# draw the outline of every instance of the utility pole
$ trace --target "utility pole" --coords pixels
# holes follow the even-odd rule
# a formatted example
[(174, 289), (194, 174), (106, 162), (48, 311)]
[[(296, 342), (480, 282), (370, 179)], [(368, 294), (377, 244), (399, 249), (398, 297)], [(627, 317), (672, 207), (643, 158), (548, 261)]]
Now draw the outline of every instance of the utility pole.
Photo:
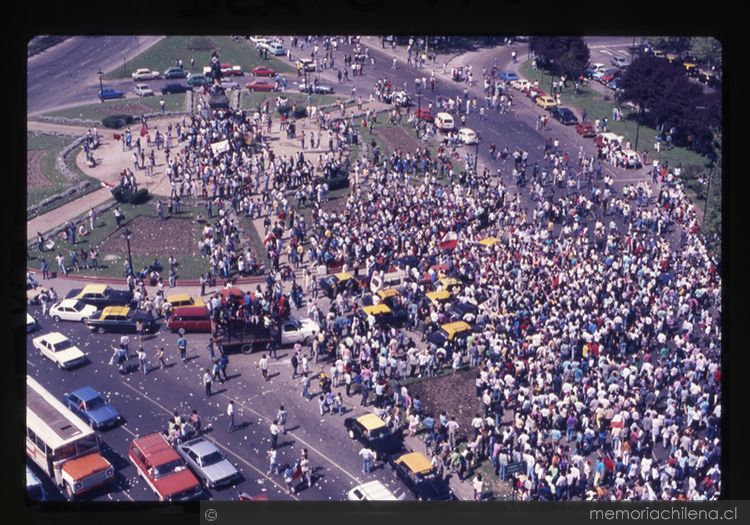
[(99, 77), (100, 89), (99, 95), (100, 99), (100, 102), (104, 103), (103, 90), (103, 84), (102, 79), (103, 73), (101, 69), (100, 67), (97, 73)]
[(127, 226), (122, 235), (126, 242), (128, 255), (128, 260), (129, 268), (132, 275), (134, 272), (132, 261), (132, 257), (131, 250), (130, 240), (132, 237), (132, 233)]

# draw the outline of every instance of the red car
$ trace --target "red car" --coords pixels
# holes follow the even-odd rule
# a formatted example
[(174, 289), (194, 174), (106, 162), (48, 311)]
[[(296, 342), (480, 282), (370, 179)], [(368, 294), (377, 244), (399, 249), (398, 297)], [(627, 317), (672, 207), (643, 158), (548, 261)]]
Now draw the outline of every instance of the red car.
[(241, 76), (245, 73), (242, 71), (241, 66), (234, 66), (231, 64), (223, 63), (219, 66), (221, 71), (224, 76)]
[(547, 96), (547, 93), (545, 91), (538, 87), (530, 87), (527, 93), (527, 96), (533, 101), (535, 101), (537, 97), (542, 96)]
[(580, 122), (575, 126), (576, 132), (582, 136), (582, 137), (586, 137), (591, 138), (596, 136), (596, 132), (594, 127), (592, 123), (588, 122)]
[(247, 89), (252, 92), (270, 92), (275, 90), (275, 84), (269, 82), (256, 80), (246, 84)]
[(172, 447), (164, 436), (159, 432), (135, 438), (129, 448), (128, 457), (146, 483), (157, 495), (160, 501), (184, 501), (194, 499), (202, 494), (201, 484), (188, 468), (183, 460)]
[(211, 318), (207, 309), (205, 306), (187, 306), (175, 308), (173, 313), (166, 326), (173, 332), (177, 332), (180, 330), (187, 332), (195, 332), (210, 333), (212, 328), (211, 323)]
[(250, 70), (254, 76), (261, 76), (272, 77), (276, 75), (276, 70), (265, 66), (258, 66)]
[(419, 119), (424, 120), (428, 122), (432, 122), (434, 121), (434, 117), (430, 109), (423, 108), (419, 109), (415, 112), (415, 114), (416, 118)]

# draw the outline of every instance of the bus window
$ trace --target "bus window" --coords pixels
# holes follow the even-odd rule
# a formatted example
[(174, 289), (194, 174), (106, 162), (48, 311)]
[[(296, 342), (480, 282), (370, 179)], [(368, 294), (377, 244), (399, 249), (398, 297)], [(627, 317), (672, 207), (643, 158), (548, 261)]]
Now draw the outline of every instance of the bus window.
[(96, 435), (91, 435), (76, 442), (77, 454), (82, 455), (92, 450), (96, 450), (98, 447), (98, 440)]
[(53, 451), (52, 458), (54, 461), (58, 461), (69, 458), (72, 458), (76, 456), (76, 447), (74, 443), (66, 445), (62, 447)]

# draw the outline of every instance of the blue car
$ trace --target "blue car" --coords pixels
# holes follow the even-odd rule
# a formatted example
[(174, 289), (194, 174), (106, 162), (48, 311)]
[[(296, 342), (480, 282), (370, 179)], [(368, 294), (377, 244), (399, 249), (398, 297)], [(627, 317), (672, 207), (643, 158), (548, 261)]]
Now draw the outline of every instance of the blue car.
[(111, 427), (116, 425), (120, 422), (122, 418), (118, 410), (103, 399), (97, 391), (90, 387), (86, 386), (64, 395), (64, 399), (66, 406), (83, 419), (94, 429), (101, 429)]
[(514, 81), (519, 79), (518, 75), (516, 73), (508, 71), (503, 71), (499, 73), (499, 78), (504, 81), (509, 82)]
[(126, 93), (109, 87), (105, 87), (98, 91), (98, 97), (101, 99), (111, 99), (124, 98)]

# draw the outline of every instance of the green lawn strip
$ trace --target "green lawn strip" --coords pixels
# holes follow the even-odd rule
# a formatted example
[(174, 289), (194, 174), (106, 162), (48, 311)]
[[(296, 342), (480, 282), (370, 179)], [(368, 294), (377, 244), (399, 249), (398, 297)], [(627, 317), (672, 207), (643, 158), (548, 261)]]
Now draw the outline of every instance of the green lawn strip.
[(72, 107), (53, 112), (47, 113), (43, 116), (66, 118), (70, 119), (101, 120), (107, 116), (118, 114), (127, 114), (139, 117), (142, 113), (157, 112), (161, 110), (160, 101), (163, 97), (165, 104), (165, 111), (178, 112), (185, 110), (185, 97), (184, 93), (163, 95), (158, 92), (155, 96), (108, 100), (98, 103)]
[(271, 259), (267, 256), (267, 251), (263, 243), (263, 239), (261, 237), (261, 233), (256, 228), (251, 219), (243, 215), (240, 220), (241, 228), (247, 233), (247, 237), (250, 243), (252, 252), (254, 253), (259, 263), (265, 264), (267, 270), (271, 268)]
[[(243, 89), (241, 100), (241, 107), (245, 110), (253, 110), (262, 105), (265, 101), (270, 99), (270, 105), (275, 107), (277, 97), (283, 97), (287, 99), (290, 105), (307, 106), (307, 94), (295, 92), (272, 93), (268, 92), (251, 92)], [(337, 96), (328, 95), (312, 94), (310, 101), (311, 105), (316, 106), (331, 104), (337, 101)]]
[(295, 72), (294, 66), (283, 59), (270, 55), (268, 60), (261, 59), (253, 43), (243, 39), (235, 41), (229, 36), (168, 36), (137, 56), (104, 75), (106, 79), (118, 79), (129, 78), (136, 69), (145, 68), (156, 70), (162, 73), (170, 67), (175, 66), (176, 60), (181, 59), (184, 68), (190, 70), (190, 62), (191, 56), (195, 58), (195, 69), (192, 73), (202, 73), (203, 68), (210, 64), (212, 50), (217, 50), (222, 63), (229, 63), (241, 66), (243, 71), (247, 72), (258, 65), (266, 65), (273, 68), (282, 73)]
[(27, 133), (28, 141), (27, 145), (29, 150), (43, 150), (44, 154), (40, 164), (41, 172), (50, 183), (46, 186), (35, 189), (29, 188), (27, 192), (27, 207), (37, 204), (46, 198), (61, 192), (83, 180), (87, 180), (91, 183), (82, 191), (74, 193), (68, 196), (57, 200), (32, 215), (27, 215), (27, 219), (49, 212), (65, 204), (83, 196), (101, 187), (98, 180), (83, 173), (77, 165), (75, 159), (81, 150), (80, 146), (73, 150), (66, 158), (66, 166), (79, 177), (79, 181), (73, 183), (56, 169), (56, 159), (61, 150), (75, 140), (70, 137), (33, 133)]

